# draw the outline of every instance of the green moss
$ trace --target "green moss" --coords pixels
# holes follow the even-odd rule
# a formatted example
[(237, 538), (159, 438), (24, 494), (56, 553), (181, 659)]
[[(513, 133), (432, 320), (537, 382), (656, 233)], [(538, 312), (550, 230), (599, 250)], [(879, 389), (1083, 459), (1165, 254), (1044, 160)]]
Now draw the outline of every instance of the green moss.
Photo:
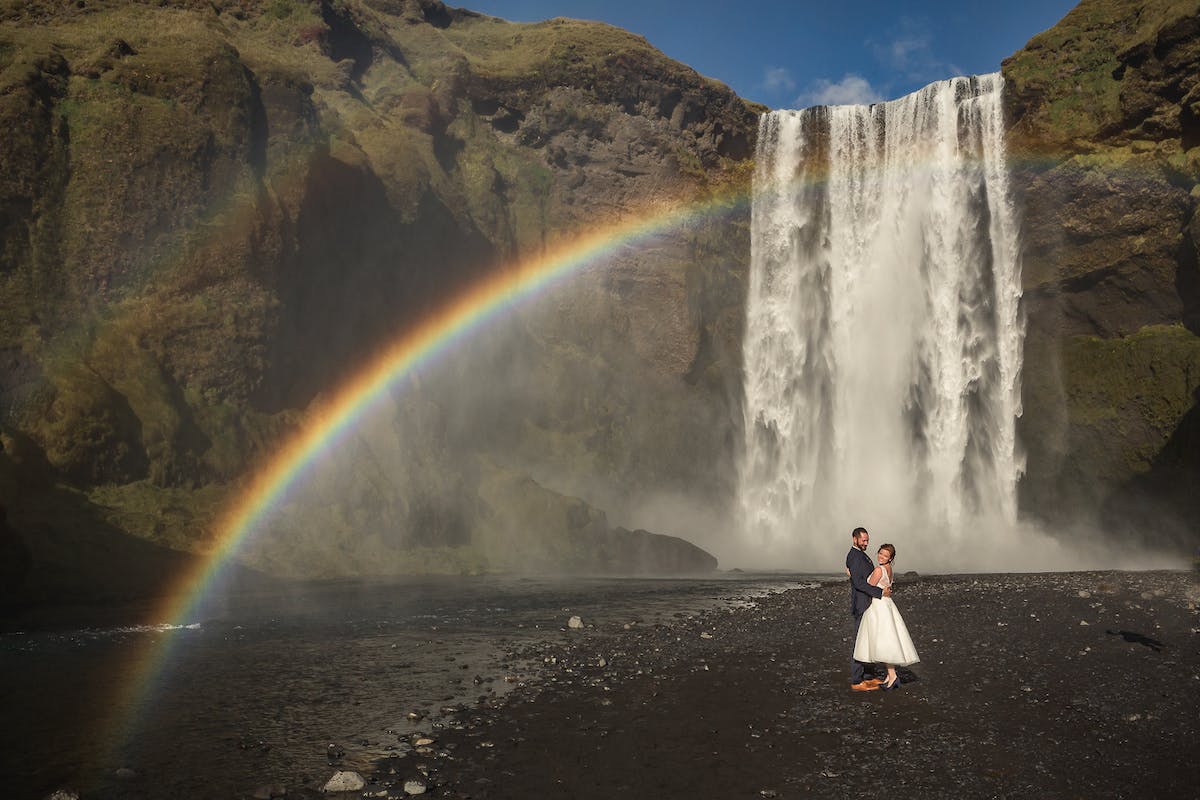
[(214, 523), (230, 497), (230, 488), (217, 483), (195, 489), (162, 487), (146, 481), (126, 484), (94, 487), (87, 492), (87, 497), (98, 509), (103, 519), (111, 525), (141, 538), (172, 549), (189, 552), (210, 552), (217, 544)]
[(1064, 387), (1069, 423), (1076, 432), (1075, 437), (1118, 449), (1131, 472), (1144, 471), (1192, 407), (1200, 384), (1200, 339), (1181, 326), (1149, 326), (1128, 337), (1113, 339), (1075, 337), (1067, 342), (1063, 355)]

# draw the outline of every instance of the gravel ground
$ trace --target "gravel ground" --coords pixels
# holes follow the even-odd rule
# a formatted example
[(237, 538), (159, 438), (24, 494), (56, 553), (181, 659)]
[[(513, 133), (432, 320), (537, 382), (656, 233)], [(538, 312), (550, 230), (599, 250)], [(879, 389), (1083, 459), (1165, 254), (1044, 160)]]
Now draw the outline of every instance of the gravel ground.
[[(467, 798), (842, 797), (888, 794), (913, 797), (1197, 797), (1200, 789), (1200, 589), (1195, 572), (900, 576), (895, 596), (923, 660), (902, 672), (900, 691), (860, 693), (849, 690), (848, 589), (844, 581), (805, 586), (758, 599), (753, 606), (677, 615), (667, 623), (631, 620), (570, 628), (565, 612), (561, 631), (507, 653), (504, 677), (516, 687), (501, 699), (484, 694), (474, 706), (431, 709), (424, 732), (398, 734), (394, 751), (364, 768), (369, 784), (354, 796), (398, 796), (427, 786), (426, 796)], [(307, 796), (312, 789), (291, 790), (288, 797)]]

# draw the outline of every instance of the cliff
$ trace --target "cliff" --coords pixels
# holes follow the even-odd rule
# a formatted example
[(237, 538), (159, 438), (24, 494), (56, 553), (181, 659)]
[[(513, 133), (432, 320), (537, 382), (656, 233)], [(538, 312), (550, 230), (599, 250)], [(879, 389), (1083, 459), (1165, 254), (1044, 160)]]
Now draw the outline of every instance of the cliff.
[[(0, 5), (0, 123), (7, 133), (0, 165), (0, 484), (12, 527), (25, 535), (36, 562), (88, 526), (190, 553), (212, 548), (216, 517), (258, 465), (340, 385), (415, 321), (483, 276), (539, 254), (567, 234), (621, 221), (651, 205), (706, 201), (745, 183), (757, 113), (722, 85), (664, 57), (639, 37), (602, 24), (563, 20), (517, 25), (427, 0), (97, 2)], [(735, 263), (747, 258), (746, 209), (729, 202), (721, 229), (701, 223), (664, 230), (651, 249), (623, 252), (503, 319), (396, 390), (387, 414), (339, 448), (340, 470), (320, 470), (303, 492), (336, 501), (279, 514), (312, 549), (281, 547), (268, 536), (244, 558), (271, 572), (320, 575), (348, 571), (463, 571), (519, 567), (522, 542), (512, 533), (537, 525), (566, 536), (584, 527), (600, 538), (627, 535), (573, 493), (605, 500), (624, 519), (650, 500), (650, 486), (727, 493), (729, 478), (707, 465), (729, 449), (741, 298)], [(521, 503), (487, 489), (509, 471), (536, 477), (516, 494), (538, 496), (539, 513), (513, 516)], [(710, 558), (674, 555), (643, 562), (598, 559), (612, 569), (711, 568)], [(581, 568), (591, 541), (577, 536), (569, 564)]]
[[(88, 2), (0, 2), (0, 502), (8, 508), (5, 548), (33, 555), (27, 596), (107, 593), (121, 564), (140, 563), (127, 593), (146, 594), (189, 556), (216, 547), (216, 520), (270, 454), (325, 407), (332, 392), (427, 314), (480, 280), (550, 251), (567, 236), (688, 207), (703, 213), (656, 228), (634, 248), (615, 237), (597, 261), (490, 321), (402, 379), (279, 500), (240, 557), (267, 572), (297, 576), (503, 570), (710, 570), (711, 557), (684, 541), (626, 528), (649, 528), (707, 545), (729, 535), (740, 427), (740, 350), (749, 240), (746, 203), (759, 109), (618, 28), (566, 19), (517, 25), (427, 0)], [(1200, 249), (1200, 64), (1197, 2), (1087, 0), (1004, 64), (1014, 174), (1024, 214), (1026, 342), (1021, 438), (1028, 453), (1021, 508), (1059, 524), (1087, 516), (1132, 537), (1174, 529), (1194, 538), (1200, 486)]]
[(1014, 165), (1023, 200), (1025, 301), (1028, 316), (1021, 437), (1028, 451), (1028, 469), (1022, 487), (1023, 508), (1062, 523), (1082, 513), (1125, 535), (1155, 541), (1175, 532), (1197, 545), (1200, 474), (1200, 216), (1200, 3), (1163, 0), (1128, 2), (1085, 0), (1053, 28), (1040, 35), (1004, 63)]

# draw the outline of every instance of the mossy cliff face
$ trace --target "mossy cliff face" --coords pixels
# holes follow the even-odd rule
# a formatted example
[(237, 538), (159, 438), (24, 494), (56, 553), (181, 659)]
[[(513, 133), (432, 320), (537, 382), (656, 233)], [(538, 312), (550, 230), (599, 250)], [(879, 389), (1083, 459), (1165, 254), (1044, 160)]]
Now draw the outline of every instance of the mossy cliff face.
[(1152, 538), (1167, 524), (1196, 537), (1200, 506), (1200, 451), (1197, 447), (1200, 338), (1200, 220), (1197, 216), (1200, 174), (1200, 2), (1087, 0), (1004, 63), (1012, 151), (1025, 217), (1025, 300), (1029, 323), (1025, 354), (1022, 438), (1028, 451), (1028, 470), (1022, 486), (1024, 507), (1057, 520), (1085, 512), (1126, 533)]
[[(98, 522), (181, 550), (210, 547), (216, 517), (253, 470), (320, 407), (329, 393), (407, 327), (490, 272), (539, 254), (567, 235), (679, 203), (702, 202), (745, 186), (758, 109), (649, 47), (644, 39), (604, 25), (563, 20), (519, 26), (424, 0), (126, 3), (0, 3), (0, 121), (6, 133), (0, 157), (0, 408), (10, 523), (18, 530), (62, 528), (38, 492), (69, 492)], [(326, 551), (354, 552), (354, 536), (373, 535), (395, 569), (486, 569), (497, 564), (488, 531), (521, 527), (478, 470), (481, 462), (535, 476), (566, 507), (578, 503), (560, 492), (586, 494), (634, 509), (653, 484), (727, 493), (742, 287), (748, 244), (744, 208), (718, 202), (724, 217), (669, 229), (652, 249), (621, 252), (503, 324), (504, 343), (453, 357), (445, 371), (523, 375), (496, 404), (482, 390), (464, 407), (438, 398), (465, 394), (444, 374), (411, 389), (413, 405), (432, 404), (429, 429), (411, 421), (421, 445), (409, 463), (409, 489), (379, 489), (366, 534), (346, 515), (340, 534), (318, 537)], [(264, 556), (260, 565), (291, 573), (352, 571), (281, 563)]]

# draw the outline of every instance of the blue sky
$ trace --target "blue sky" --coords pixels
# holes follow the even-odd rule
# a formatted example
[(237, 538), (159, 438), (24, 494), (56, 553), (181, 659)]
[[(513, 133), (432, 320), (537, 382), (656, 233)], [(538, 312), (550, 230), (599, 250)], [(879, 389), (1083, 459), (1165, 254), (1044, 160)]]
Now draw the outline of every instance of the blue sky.
[(920, 0), (913, 2), (878, 0), (828, 0), (824, 2), (771, 0), (747, 3), (720, 2), (713, 0), (453, 0), (449, 3), (514, 21), (535, 21), (560, 16), (604, 21), (645, 36), (653, 46), (705, 75), (725, 82), (743, 97), (775, 108), (870, 102), (901, 97), (929, 83), (957, 75), (995, 72), (1003, 59), (1020, 49), (1031, 37), (1056, 23), (1076, 4), (1076, 0), (1011, 0), (983, 5), (966, 0)]

